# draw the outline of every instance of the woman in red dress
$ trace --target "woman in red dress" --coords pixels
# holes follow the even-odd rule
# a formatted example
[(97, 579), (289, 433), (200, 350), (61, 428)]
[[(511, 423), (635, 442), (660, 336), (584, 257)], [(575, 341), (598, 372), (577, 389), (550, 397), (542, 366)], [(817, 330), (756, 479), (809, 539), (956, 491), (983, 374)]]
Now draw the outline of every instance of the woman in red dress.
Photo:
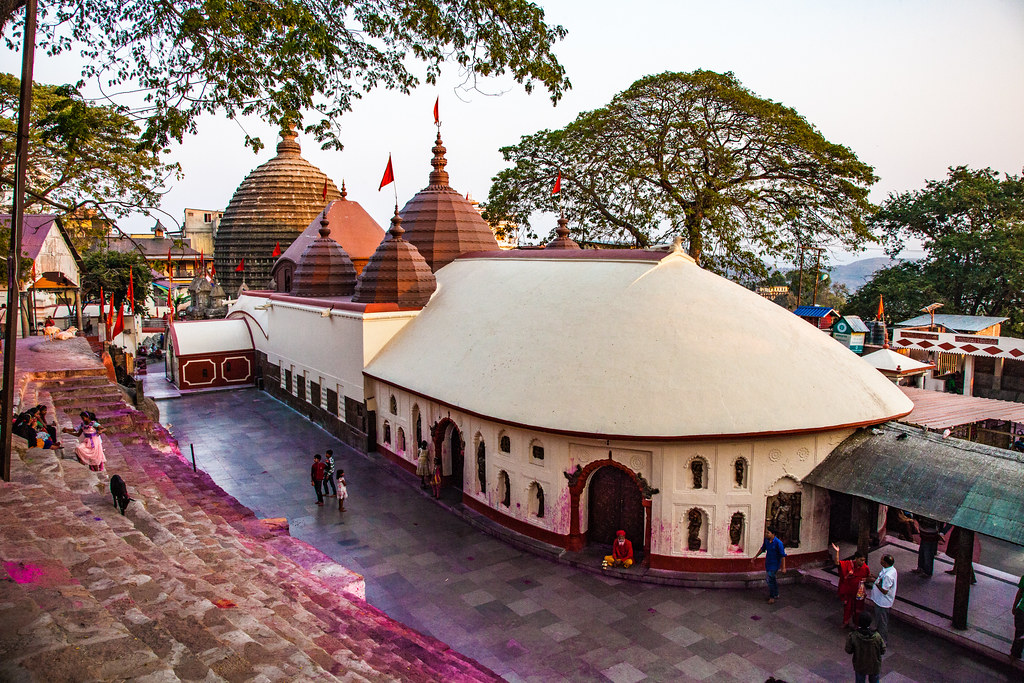
[(851, 560), (840, 561), (839, 556), (839, 547), (835, 544), (831, 544), (834, 562), (839, 567), (839, 578), (838, 595), (843, 605), (843, 627), (853, 627), (856, 621), (856, 616), (864, 609), (864, 601), (866, 593), (864, 583), (870, 572), (864, 556), (860, 553), (855, 553)]

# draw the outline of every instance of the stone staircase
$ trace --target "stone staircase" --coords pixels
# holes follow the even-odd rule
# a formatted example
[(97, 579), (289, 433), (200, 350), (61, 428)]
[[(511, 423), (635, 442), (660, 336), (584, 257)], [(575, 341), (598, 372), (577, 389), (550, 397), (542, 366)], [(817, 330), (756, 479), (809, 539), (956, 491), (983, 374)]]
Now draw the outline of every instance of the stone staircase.
[[(266, 523), (225, 493), (204, 473), (195, 473), (162, 427), (122, 403), (120, 391), (106, 380), (102, 367), (33, 377), (24, 386), (21, 405), (51, 404), (60, 427), (77, 424), (80, 410), (93, 410), (105, 428), (106, 472), (92, 472), (73, 459), (75, 438), (65, 435), (67, 459), (58, 452), (28, 447), (16, 436), (17, 456), (12, 464), (12, 482), (0, 484), (0, 680), (277, 681), (327, 680), (366, 681), (497, 681), (493, 672), (391, 619), (362, 600), (362, 579), (287, 533), (281, 521)], [(121, 474), (135, 500), (121, 517), (109, 496), (108, 475)]]

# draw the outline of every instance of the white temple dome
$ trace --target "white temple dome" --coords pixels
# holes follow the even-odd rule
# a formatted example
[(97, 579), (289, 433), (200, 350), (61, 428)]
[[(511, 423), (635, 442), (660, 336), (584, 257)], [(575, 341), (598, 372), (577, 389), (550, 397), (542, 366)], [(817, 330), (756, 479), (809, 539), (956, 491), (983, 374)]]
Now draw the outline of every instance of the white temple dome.
[(523, 427), (604, 438), (688, 439), (798, 433), (880, 423), (909, 413), (914, 405), (895, 385), (845, 347), (785, 309), (725, 279), (701, 269), (684, 255), (636, 251), (548, 251), (540, 252), (491, 252), (465, 255), (437, 272), (437, 292), (420, 314), (403, 328), (367, 366), (366, 375), (471, 414)]

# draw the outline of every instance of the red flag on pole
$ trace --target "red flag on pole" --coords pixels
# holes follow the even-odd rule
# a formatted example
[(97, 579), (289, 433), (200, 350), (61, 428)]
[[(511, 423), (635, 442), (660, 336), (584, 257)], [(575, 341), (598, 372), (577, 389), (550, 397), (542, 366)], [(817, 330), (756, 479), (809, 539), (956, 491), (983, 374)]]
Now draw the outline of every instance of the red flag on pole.
[(167, 257), (167, 264), (168, 272), (171, 273), (173, 272), (173, 264), (171, 252), (171, 248), (169, 246)]
[(282, 254), (279, 244), (279, 242), (275, 242), (275, 247), (272, 253), (272, 257), (278, 257)]
[(244, 258), (239, 261), (239, 262), (236, 268), (235, 267), (235, 272), (244, 272)]
[(173, 312), (172, 289), (172, 285), (169, 283), (168, 285), (167, 300), (166, 304), (168, 308), (171, 308)]
[(123, 301), (119, 308), (116, 322), (111, 333), (111, 341), (124, 331), (124, 305)]
[(204, 250), (201, 250), (200, 259), (201, 267), (203, 271), (204, 275), (206, 272), (205, 261), (205, 257)]
[(433, 110), (434, 121), (435, 125), (439, 125), (439, 95), (435, 101), (435, 104)]
[(394, 182), (394, 176), (391, 156), (389, 153), (389, 158), (386, 169), (382, 178), (378, 191), (380, 191), (383, 187), (388, 185)]
[(328, 188), (328, 180), (325, 178), (323, 190), (323, 200), (326, 200)]
[(211, 263), (210, 272), (211, 277), (215, 277), (215, 263)]
[[(106, 317), (106, 329), (109, 334), (109, 332), (114, 319), (114, 296), (112, 292), (109, 304), (109, 310)], [(110, 338), (108, 333), (108, 339)]]
[(561, 174), (559, 170), (555, 183), (552, 190), (552, 194), (559, 194), (561, 187)]
[(104, 316), (105, 300), (105, 295), (102, 286), (100, 288), (99, 315), (99, 318), (102, 320)]
[(883, 298), (880, 294), (877, 316), (876, 320), (882, 320), (884, 317), (884, 309)]
[(134, 310), (134, 295), (133, 274), (133, 270), (131, 267), (129, 270), (129, 284), (127, 297), (128, 299), (130, 310), (133, 314)]

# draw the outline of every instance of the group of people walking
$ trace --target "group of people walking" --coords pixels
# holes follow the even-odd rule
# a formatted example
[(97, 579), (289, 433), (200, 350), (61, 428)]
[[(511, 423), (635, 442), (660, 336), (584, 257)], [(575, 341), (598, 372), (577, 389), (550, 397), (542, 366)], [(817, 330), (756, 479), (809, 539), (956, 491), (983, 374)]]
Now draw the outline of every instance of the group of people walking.
[(311, 481), (317, 497), (316, 506), (323, 506), (325, 497), (336, 497), (338, 501), (339, 511), (345, 512), (345, 501), (348, 495), (344, 469), (336, 469), (333, 450), (328, 448), (323, 459), (319, 453), (314, 455), (314, 460), (311, 470)]
[(431, 489), (435, 499), (440, 497), (441, 486), (442, 482), (442, 466), (439, 456), (431, 460), (427, 441), (422, 440), (419, 444), (416, 473), (421, 479), (421, 488), (425, 489), (429, 488)]
[[(76, 459), (94, 471), (104, 471), (106, 462), (101, 435), (104, 429), (92, 411), (82, 411), (80, 414), (81, 422), (76, 428), (62, 428), (62, 433), (73, 434), (81, 439), (75, 449)], [(47, 417), (48, 407), (41, 404), (19, 414), (14, 418), (12, 432), (26, 439), (29, 446), (55, 450), (64, 448), (57, 435), (57, 425), (49, 423)]]

